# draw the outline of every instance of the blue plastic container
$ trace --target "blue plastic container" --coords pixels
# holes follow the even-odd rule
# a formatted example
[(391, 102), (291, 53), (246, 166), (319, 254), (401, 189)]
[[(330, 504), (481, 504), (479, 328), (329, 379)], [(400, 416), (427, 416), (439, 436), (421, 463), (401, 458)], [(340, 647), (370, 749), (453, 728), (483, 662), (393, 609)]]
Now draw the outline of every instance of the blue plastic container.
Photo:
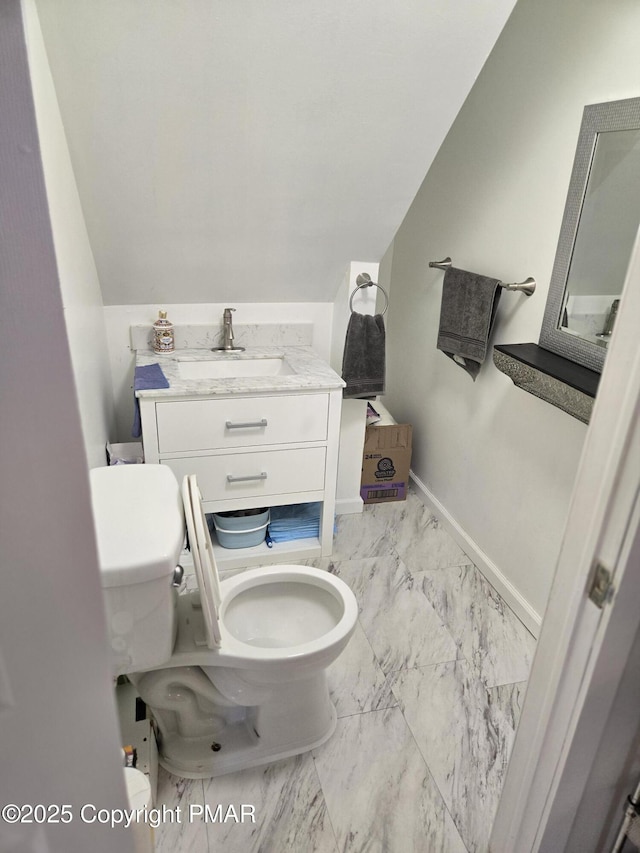
[(221, 547), (232, 549), (251, 547), (259, 544), (265, 540), (270, 517), (269, 508), (250, 514), (241, 511), (237, 513), (213, 513), (213, 521), (218, 541)]

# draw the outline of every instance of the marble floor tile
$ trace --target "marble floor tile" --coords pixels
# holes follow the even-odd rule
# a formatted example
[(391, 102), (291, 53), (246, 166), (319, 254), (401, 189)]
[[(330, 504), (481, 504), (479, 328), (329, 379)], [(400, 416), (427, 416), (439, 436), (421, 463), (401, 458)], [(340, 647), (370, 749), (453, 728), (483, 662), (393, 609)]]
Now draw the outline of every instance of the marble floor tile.
[(396, 551), (411, 571), (424, 571), (465, 564), (469, 562), (468, 557), (438, 520), (424, 505), (416, 495), (410, 492), (402, 505), (404, 509), (394, 518), (393, 533), (393, 543)]
[(470, 564), (429, 572), (413, 573), (414, 579), (454, 639), (463, 657), (473, 664), (478, 675), (487, 687), (524, 681), (528, 678), (535, 648), (535, 639), (474, 565)]
[(395, 555), (377, 558), (334, 562), (332, 570), (350, 586), (358, 601), (360, 613), (360, 622), (384, 674), (397, 669), (453, 660), (461, 656), (451, 635), (401, 560)]
[(325, 744), (314, 751), (314, 758), (332, 823), (341, 853), (383, 853), (467, 853), (398, 707), (340, 719), (334, 736)]
[[(354, 559), (394, 554), (393, 546), (395, 539), (394, 533), (395, 519), (399, 513), (394, 508), (397, 504), (386, 504), (382, 505), (364, 506), (362, 514), (349, 514), (337, 516), (336, 531), (334, 536), (332, 560)], [(384, 511), (376, 511), (378, 506), (391, 507), (392, 509)]]
[(204, 798), (210, 806), (233, 804), (238, 812), (242, 804), (253, 806), (255, 810), (255, 821), (211, 823), (207, 825), (210, 850), (228, 853), (322, 853), (337, 853), (336, 843), (311, 753), (302, 755), (266, 766), (253, 768), (205, 781)]
[(179, 806), (181, 810), (181, 822), (165, 822), (155, 832), (155, 849), (156, 853), (205, 853), (209, 850), (205, 823), (199, 820), (189, 821), (189, 805), (204, 805), (203, 780), (188, 780), (174, 776), (159, 766), (158, 771), (158, 786), (155, 806), (160, 807), (165, 805), (173, 811)]
[(392, 686), (408, 724), (466, 846), (471, 853), (486, 853), (491, 829), (501, 792), (514, 734), (511, 716), (504, 713), (499, 702), (491, 702), (485, 687), (477, 677), (473, 667), (466, 660), (394, 673)]
[(397, 704), (388, 682), (379, 665), (359, 621), (346, 649), (326, 671), (331, 698), (335, 706), (339, 717), (391, 707)]
[(298, 565), (314, 567), (331, 573), (335, 573), (334, 565), (336, 561), (334, 557), (318, 557), (314, 558), (300, 559), (297, 563)]
[(362, 514), (338, 516), (337, 531), (334, 539), (333, 560), (353, 559), (384, 555), (397, 552), (410, 569), (427, 570), (466, 563), (469, 559), (446, 530), (413, 492), (409, 492), (405, 501), (366, 505)]
[(487, 694), (490, 702), (499, 708), (515, 732), (519, 722), (526, 691), (527, 682), (521, 682), (519, 683), (501, 685), (487, 689)]

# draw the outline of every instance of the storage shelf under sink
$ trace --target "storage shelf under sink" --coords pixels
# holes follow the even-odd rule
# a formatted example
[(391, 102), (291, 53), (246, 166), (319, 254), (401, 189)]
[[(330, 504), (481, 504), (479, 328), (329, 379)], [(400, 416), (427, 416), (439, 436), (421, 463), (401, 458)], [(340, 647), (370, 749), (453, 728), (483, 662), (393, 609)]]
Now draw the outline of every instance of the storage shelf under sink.
[(292, 563), (297, 560), (310, 559), (321, 556), (321, 549), (319, 537), (294, 540), (274, 544), (270, 549), (265, 542), (247, 548), (231, 549), (221, 547), (212, 536), (215, 559), (222, 577), (224, 578), (225, 571), (240, 568), (247, 568), (270, 564), (283, 564)]

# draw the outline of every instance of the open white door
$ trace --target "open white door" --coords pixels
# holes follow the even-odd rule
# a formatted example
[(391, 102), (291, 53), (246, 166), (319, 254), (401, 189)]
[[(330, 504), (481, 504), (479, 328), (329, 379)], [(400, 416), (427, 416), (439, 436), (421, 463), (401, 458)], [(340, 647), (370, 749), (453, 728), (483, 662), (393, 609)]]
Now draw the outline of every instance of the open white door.
[(111, 830), (109, 819), (127, 804), (98, 561), (83, 436), (68, 342), (42, 168), (20, 0), (2, 0), (0, 18), (0, 248), (1, 265), (0, 370), (2, 405), (0, 420), (0, 539), (1, 543), (0, 636), (0, 852), (11, 853), (134, 853), (134, 835), (120, 825)]
[[(574, 825), (588, 781), (598, 769), (594, 763), (640, 627), (640, 308), (640, 243), (637, 239), (627, 276), (620, 313), (607, 357), (581, 460), (555, 576), (531, 674), (528, 690), (489, 847), (492, 853), (519, 853), (604, 850), (601, 833), (592, 834), (593, 846), (576, 846), (579, 828)], [(611, 584), (600, 607), (588, 595), (599, 566), (610, 572)], [(621, 821), (622, 811), (608, 819)]]

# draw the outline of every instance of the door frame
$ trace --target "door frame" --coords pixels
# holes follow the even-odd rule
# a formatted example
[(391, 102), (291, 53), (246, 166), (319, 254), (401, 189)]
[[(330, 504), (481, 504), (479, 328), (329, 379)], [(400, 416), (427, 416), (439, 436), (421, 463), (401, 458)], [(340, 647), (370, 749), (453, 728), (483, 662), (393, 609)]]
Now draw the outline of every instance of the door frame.
[[(490, 842), (491, 853), (558, 851), (565, 849), (574, 817), (588, 779), (633, 639), (640, 626), (640, 572), (628, 571), (637, 553), (640, 530), (638, 490), (640, 478), (640, 345), (637, 319), (640, 315), (640, 234), (630, 261), (617, 324), (607, 356), (578, 471), (552, 588), (538, 643), (520, 721)], [(613, 573), (612, 597), (600, 610), (587, 596), (598, 561)]]

